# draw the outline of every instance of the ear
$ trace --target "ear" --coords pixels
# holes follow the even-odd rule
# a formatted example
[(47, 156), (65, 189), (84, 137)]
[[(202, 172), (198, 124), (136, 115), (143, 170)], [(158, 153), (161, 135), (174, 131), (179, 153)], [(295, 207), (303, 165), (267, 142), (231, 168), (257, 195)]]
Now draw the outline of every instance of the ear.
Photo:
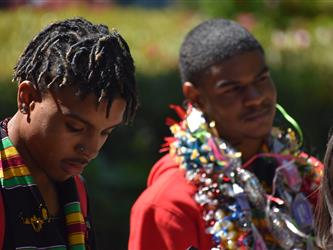
[(199, 89), (190, 82), (185, 82), (182, 87), (183, 93), (185, 97), (193, 106), (202, 110), (203, 106), (204, 106), (203, 103), (201, 95)]
[(28, 114), (28, 120), (30, 116), (30, 112), (34, 109), (35, 106), (35, 102), (39, 101), (40, 97), (39, 92), (30, 81), (26, 80), (19, 83), (18, 87), (17, 102), (19, 111), (23, 114)]

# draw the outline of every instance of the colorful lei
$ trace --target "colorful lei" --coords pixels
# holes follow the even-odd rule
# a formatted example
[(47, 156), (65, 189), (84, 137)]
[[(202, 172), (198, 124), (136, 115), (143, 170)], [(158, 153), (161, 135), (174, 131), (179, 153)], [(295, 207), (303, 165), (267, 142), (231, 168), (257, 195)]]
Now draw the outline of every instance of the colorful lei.
[[(301, 191), (303, 177), (295, 164), (300, 162), (310, 168), (321, 163), (314, 158), (310, 158), (299, 151), (300, 144), (294, 131), (290, 128), (285, 132), (278, 128), (273, 128), (270, 139), (271, 153), (259, 154), (242, 166), (241, 153), (237, 151), (226, 142), (217, 137), (214, 132), (214, 124), (208, 124), (199, 110), (189, 106), (182, 122), (174, 124), (170, 128), (174, 136), (170, 144), (170, 154), (174, 155), (181, 168), (185, 170), (185, 178), (198, 188), (194, 198), (197, 203), (202, 207), (202, 216), (206, 226), (206, 232), (212, 236), (214, 246), (211, 250), (238, 249), (244, 250), (249, 249), (270, 249), (253, 221), (253, 208), (262, 213), (270, 232), (278, 246), (283, 249), (314, 249), (312, 233), (313, 229), (313, 216), (312, 207)], [(277, 160), (278, 166), (275, 171), (271, 194), (267, 194), (256, 176), (245, 168), (259, 157), (272, 157)]]

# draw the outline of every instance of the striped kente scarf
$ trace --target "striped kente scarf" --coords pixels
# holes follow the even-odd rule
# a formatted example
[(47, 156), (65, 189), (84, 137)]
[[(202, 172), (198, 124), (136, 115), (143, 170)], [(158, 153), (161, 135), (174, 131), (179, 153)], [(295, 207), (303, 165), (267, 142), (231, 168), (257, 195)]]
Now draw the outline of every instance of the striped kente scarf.
[(63, 214), (57, 219), (53, 218), (48, 215), (48, 211), (37, 186), (28, 168), (8, 137), (3, 125), (0, 129), (1, 134), (0, 149), (0, 179), (1, 191), (4, 202), (6, 227), (5, 230), (4, 249), (21, 249), (25, 250), (36, 249), (61, 249), (81, 250), (86, 249), (85, 240), (87, 230), (81, 209), (74, 177), (64, 182), (56, 184), (60, 203), (63, 207)]

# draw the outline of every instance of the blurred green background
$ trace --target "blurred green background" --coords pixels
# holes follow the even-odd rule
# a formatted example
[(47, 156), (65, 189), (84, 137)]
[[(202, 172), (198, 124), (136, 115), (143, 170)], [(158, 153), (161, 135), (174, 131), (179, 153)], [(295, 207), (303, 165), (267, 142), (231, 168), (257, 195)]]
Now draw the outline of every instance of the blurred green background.
[(130, 207), (145, 186), (146, 177), (152, 165), (161, 156), (158, 152), (165, 136), (169, 135), (168, 129), (164, 124), (165, 117), (174, 115), (167, 106), (172, 103), (182, 104), (182, 97), (177, 66), (178, 49), (184, 36), (190, 29), (203, 20), (213, 17), (232, 18), (251, 30), (264, 46), (273, 77), (278, 89), (278, 100), (300, 124), (305, 135), (306, 150), (321, 158), (323, 154), (332, 122), (333, 92), (333, 2), (322, 0), (313, 1), (307, 0), (186, 0), (165, 0), (87, 1), (83, 4), (75, 1), (31, 1), (34, 5), (28, 4), (24, 1), (14, 0), (10, 1), (0, 0), (0, 101), (0, 117), (7, 117), (16, 111), (16, 83), (11, 82), (13, 67), (24, 48), (34, 35), (51, 22), (61, 19), (76, 16), (82, 16), (95, 23), (102, 23), (119, 30), (128, 42), (135, 60), (137, 71), (137, 78), (141, 99), (141, 106), (134, 123), (130, 126), (119, 128), (114, 132), (98, 158), (90, 166), (85, 173), (89, 189), (99, 246), (101, 250), (126, 249), (128, 236)]

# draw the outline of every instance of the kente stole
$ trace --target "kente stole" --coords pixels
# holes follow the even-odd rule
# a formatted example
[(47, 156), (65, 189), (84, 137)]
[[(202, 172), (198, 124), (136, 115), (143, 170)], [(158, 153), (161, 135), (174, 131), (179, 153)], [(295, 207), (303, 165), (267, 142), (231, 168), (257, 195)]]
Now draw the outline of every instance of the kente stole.
[(57, 217), (50, 217), (40, 192), (35, 182), (23, 160), (10, 140), (3, 128), (3, 124), (0, 124), (1, 139), (0, 144), (0, 186), (5, 208), (4, 214), (6, 223), (5, 227), (4, 249), (20, 249), (24, 250), (37, 249), (44, 249), (61, 250), (65, 249), (76, 250), (90, 249), (85, 243), (88, 234), (84, 218), (81, 211), (79, 198), (77, 188), (73, 177), (61, 183), (56, 184), (59, 198), (59, 202), (63, 209), (62, 214)]

